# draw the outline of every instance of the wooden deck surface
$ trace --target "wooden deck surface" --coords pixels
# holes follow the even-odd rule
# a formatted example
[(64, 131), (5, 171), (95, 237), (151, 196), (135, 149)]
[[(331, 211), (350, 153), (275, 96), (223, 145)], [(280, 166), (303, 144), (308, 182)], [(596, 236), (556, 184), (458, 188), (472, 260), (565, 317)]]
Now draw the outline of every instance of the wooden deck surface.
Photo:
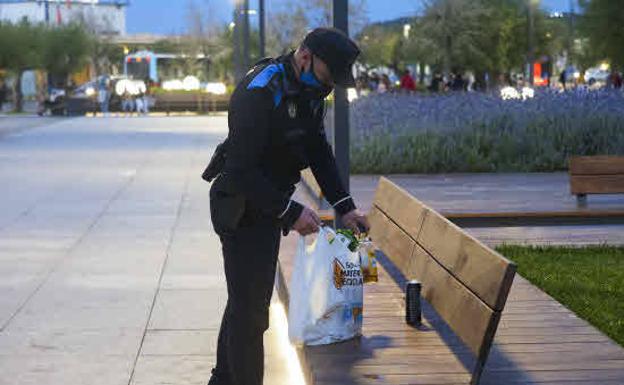
[[(577, 207), (576, 199), (569, 191), (569, 178), (567, 173), (534, 173), (530, 174), (461, 174), (439, 175), (394, 175), (388, 177), (430, 207), (445, 215), (466, 216), (484, 215), (492, 216), (509, 214), (528, 217), (550, 213), (555, 213), (560, 216), (575, 216), (582, 215), (607, 216), (611, 213), (624, 212), (624, 194), (614, 195), (593, 195), (588, 197), (587, 207)], [(606, 221), (602, 225), (599, 218), (591, 224), (559, 225), (506, 226), (490, 227), (468, 227), (463, 229), (491, 247), (502, 243), (525, 244), (563, 244), (567, 245), (608, 244), (624, 244), (624, 224), (614, 224)], [(379, 176), (357, 175), (351, 177), (351, 189), (357, 205), (366, 212), (370, 208)], [(308, 197), (298, 191), (297, 199), (307, 203)]]
[[(404, 309), (403, 278), (397, 275), (396, 269), (386, 261), (382, 261), (379, 283), (365, 286), (363, 335), (360, 339), (325, 347), (304, 348), (305, 366), (315, 381), (310, 385), (389, 384), (395, 385), (438, 384), (468, 384), (470, 370), (474, 359), (466, 348), (427, 304), (424, 304), (424, 325), (419, 331), (404, 323)], [(516, 276), (481, 383), (485, 385), (520, 384), (574, 385), (587, 384), (624, 385), (624, 349), (520, 276)], [(280, 254), (280, 265), (285, 278), (284, 282), (289, 282), (297, 236), (292, 234), (283, 239)]]
[[(613, 212), (624, 212), (624, 194), (590, 195), (586, 207), (579, 207), (575, 196), (570, 193), (569, 177), (567, 173), (527, 173), (497, 174), (485, 173), (483, 174), (443, 174), (431, 175), (419, 174), (386, 176), (391, 180), (415, 196), (424, 203), (443, 214), (490, 214), (513, 213), (532, 215), (536, 213), (567, 213), (568, 215)], [(379, 177), (375, 175), (356, 175), (351, 177), (351, 191), (362, 203), (362, 208), (369, 208)]]

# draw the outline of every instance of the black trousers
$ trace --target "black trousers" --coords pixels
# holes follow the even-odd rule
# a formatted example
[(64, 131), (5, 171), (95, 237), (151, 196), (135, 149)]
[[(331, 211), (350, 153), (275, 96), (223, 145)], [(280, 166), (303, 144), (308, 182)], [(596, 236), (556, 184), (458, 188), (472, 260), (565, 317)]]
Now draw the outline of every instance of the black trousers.
[(222, 231), (215, 227), (221, 239), (228, 294), (227, 306), (223, 315), (218, 341), (217, 353), (216, 374), (232, 385), (262, 385), (264, 370), (264, 358), (263, 335), (269, 325), (269, 309), (274, 283), (281, 234), (279, 225), (275, 220), (260, 218), (245, 212), (236, 230)]

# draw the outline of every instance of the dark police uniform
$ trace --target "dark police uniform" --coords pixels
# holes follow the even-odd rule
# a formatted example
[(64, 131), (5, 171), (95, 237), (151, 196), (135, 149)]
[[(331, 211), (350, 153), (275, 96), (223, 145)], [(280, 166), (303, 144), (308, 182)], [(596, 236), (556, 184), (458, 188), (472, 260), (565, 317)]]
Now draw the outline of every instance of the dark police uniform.
[(264, 361), (263, 350), (263, 333), (268, 327), (268, 312), (274, 281), (281, 231), (288, 232), (301, 213), (304, 207), (290, 198), (300, 177), (300, 170), (310, 167), (327, 199), (341, 215), (355, 209), (354, 202), (344, 189), (340, 180), (332, 150), (327, 141), (323, 126), (324, 102), (318, 97), (310, 96), (295, 74), (291, 64), (293, 53), (274, 59), (266, 59), (256, 65), (238, 86), (231, 97), (228, 120), (229, 134), (220, 151), (219, 173), (210, 190), (212, 220), (215, 230), (221, 238), (228, 291), (228, 300), (219, 335), (216, 367), (213, 376), (219, 378), (219, 384), (262, 385)]

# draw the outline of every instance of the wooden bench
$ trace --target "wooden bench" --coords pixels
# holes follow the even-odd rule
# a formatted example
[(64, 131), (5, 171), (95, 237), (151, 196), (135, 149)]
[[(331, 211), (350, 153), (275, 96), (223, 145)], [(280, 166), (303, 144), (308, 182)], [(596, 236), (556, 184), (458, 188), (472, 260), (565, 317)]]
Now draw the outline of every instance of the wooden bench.
[[(422, 383), (453, 384), (478, 384), (516, 271), (515, 265), (468, 234), (385, 178), (381, 178), (369, 217), (372, 225), (371, 236), (382, 253), (379, 284), (365, 286), (363, 337), (359, 340), (318, 347), (305, 347), (299, 351), (309, 384), (322, 385)], [(405, 324), (404, 313), (404, 282), (415, 278), (422, 283), (424, 322), (421, 328), (415, 329)], [(286, 304), (288, 298), (284, 271), (289, 269), (280, 257), (278, 292)]]
[(311, 170), (308, 168), (301, 172), (301, 182), (309, 196), (310, 200), (311, 208), (315, 210), (323, 223), (332, 224), (335, 218), (335, 213), (333, 209), (325, 199), (321, 189), (316, 180)]
[(575, 156), (570, 158), (569, 165), (570, 184), (571, 194), (576, 195), (579, 204), (586, 204), (587, 194), (605, 194), (624, 193), (624, 156)]
[(418, 279), (422, 284), (422, 295), (457, 335), (476, 356), (477, 360), (473, 370), (471, 384), (477, 384), (486, 361), (517, 267), (511, 262), (486, 246), (385, 178), (381, 178), (369, 217), (371, 224), (371, 236), (376, 245), (397, 267), (409, 279)]
[(229, 97), (226, 95), (214, 95), (205, 93), (193, 92), (183, 92), (179, 93), (173, 92), (167, 93), (159, 93), (155, 95), (155, 103), (152, 109), (154, 111), (164, 111), (168, 115), (172, 112), (180, 112), (191, 111), (200, 113), (207, 112), (226, 111), (229, 104)]

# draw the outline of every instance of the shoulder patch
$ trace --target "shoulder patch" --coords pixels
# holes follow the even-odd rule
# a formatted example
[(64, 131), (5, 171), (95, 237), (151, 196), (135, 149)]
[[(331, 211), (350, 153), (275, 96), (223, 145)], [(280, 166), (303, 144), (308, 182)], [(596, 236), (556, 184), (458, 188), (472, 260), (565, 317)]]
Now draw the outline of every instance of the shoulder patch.
[(281, 88), (275, 86), (275, 84), (271, 85), (274, 81), (275, 75), (284, 72), (284, 68), (283, 64), (279, 63), (280, 64), (271, 64), (267, 66), (254, 77), (248, 84), (247, 89), (262, 88), (269, 87), (273, 93), (273, 99), (275, 108), (280, 105), (283, 94)]
[(266, 87), (274, 76), (274, 75), (283, 71), (283, 64), (270, 64), (257, 74), (248, 84), (247, 89), (262, 88)]

